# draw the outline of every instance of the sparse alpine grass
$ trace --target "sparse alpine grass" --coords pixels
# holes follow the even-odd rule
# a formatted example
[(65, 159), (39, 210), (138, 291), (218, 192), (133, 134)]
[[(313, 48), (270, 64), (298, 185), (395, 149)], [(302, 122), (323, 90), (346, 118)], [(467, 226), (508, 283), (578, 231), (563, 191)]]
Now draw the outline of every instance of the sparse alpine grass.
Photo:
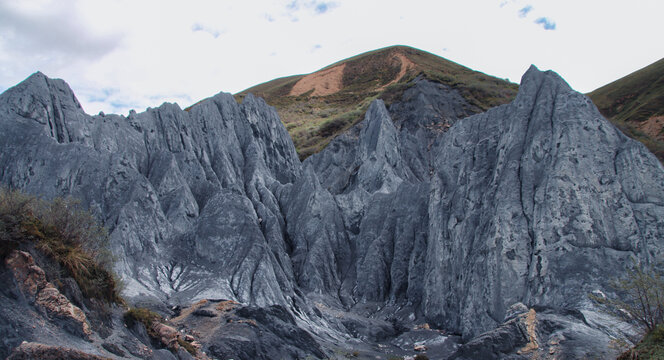
[[(236, 100), (240, 101), (249, 93), (264, 98), (268, 104), (276, 108), (292, 139), (300, 158), (303, 159), (322, 150), (335, 137), (362, 120), (364, 114), (372, 101), (379, 98), (385, 101), (388, 106), (392, 103), (401, 99), (403, 93), (413, 85), (413, 81), (418, 77), (444, 84), (456, 89), (478, 112), (509, 102), (516, 96), (518, 85), (470, 69), (440, 57), (414, 48), (403, 46), (395, 46), (368, 52), (336, 63), (320, 70), (323, 71), (341, 65), (345, 65), (341, 79), (341, 90), (327, 95), (313, 96), (313, 90), (296, 96), (289, 95), (296, 83), (307, 75), (300, 75), (277, 79), (255, 86), (236, 95)], [(400, 59), (406, 59), (409, 63), (406, 69), (402, 69), (403, 64)]]
[(108, 246), (108, 235), (105, 229), (97, 223), (93, 216), (82, 208), (79, 202), (71, 198), (58, 198), (48, 201), (14, 190), (0, 188), (0, 256), (3, 260), (13, 249), (36, 249), (59, 265), (63, 276), (71, 277), (76, 281), (84, 296), (101, 300), (110, 303), (121, 303), (119, 280), (111, 270), (112, 259)]
[(595, 104), (603, 115), (628, 136), (641, 142), (664, 163), (664, 128), (646, 133), (638, 128), (652, 117), (664, 116), (664, 58), (650, 65), (613, 82), (597, 89), (587, 94)]

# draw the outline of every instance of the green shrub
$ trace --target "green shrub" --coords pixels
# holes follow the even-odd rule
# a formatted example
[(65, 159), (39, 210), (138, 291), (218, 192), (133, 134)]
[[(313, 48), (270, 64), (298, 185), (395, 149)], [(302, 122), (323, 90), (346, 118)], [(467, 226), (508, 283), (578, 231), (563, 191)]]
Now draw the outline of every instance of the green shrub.
[(654, 331), (658, 326), (664, 322), (664, 280), (660, 275), (652, 269), (647, 269), (637, 264), (633, 269), (629, 270), (624, 278), (613, 281), (612, 286), (621, 297), (611, 298), (594, 294), (589, 297), (608, 312), (622, 318), (626, 321), (633, 323), (648, 333)]
[(342, 117), (338, 117), (325, 122), (319, 126), (318, 131), (319, 136), (324, 137), (328, 137), (342, 130), (347, 124), (346, 119)]
[(621, 354), (618, 358), (620, 360), (643, 359), (664, 359), (664, 326), (660, 325), (657, 328), (645, 335), (643, 339), (633, 348)]
[(664, 359), (664, 279), (652, 268), (646, 268), (638, 264), (633, 269), (629, 270), (624, 278), (613, 281), (612, 286), (619, 296), (615, 298), (610, 298), (602, 294), (593, 294), (589, 297), (606, 311), (631, 323), (642, 329), (645, 333), (643, 339), (633, 348), (623, 353), (618, 359)]

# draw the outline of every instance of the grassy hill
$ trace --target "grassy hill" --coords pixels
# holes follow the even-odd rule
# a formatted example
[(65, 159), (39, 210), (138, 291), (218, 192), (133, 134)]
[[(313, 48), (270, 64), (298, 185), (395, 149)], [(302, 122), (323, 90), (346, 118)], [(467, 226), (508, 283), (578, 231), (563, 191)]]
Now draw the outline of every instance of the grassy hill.
[(419, 76), (456, 88), (469, 103), (482, 110), (509, 102), (514, 98), (518, 89), (518, 85), (470, 69), (435, 55), (406, 46), (395, 46), (369, 52), (337, 62), (311, 74), (286, 77), (270, 81), (245, 90), (235, 96), (239, 100), (249, 93), (262, 97), (271, 105), (275, 107), (291, 136), (301, 159), (321, 150), (338, 134), (360, 121), (369, 104), (375, 99), (380, 98), (389, 103), (398, 100), (414, 79)]
[(660, 160), (664, 163), (664, 58), (648, 66), (587, 94), (603, 114), (626, 134), (631, 137), (644, 143)]

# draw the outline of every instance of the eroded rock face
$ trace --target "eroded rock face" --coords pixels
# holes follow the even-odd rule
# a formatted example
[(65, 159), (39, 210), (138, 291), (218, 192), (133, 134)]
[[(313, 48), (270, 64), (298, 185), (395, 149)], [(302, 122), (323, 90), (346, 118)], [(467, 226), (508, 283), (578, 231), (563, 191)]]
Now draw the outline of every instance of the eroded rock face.
[[(356, 140), (351, 132), (335, 140), (323, 152), (307, 159), (333, 194), (346, 223), (355, 257), (354, 298), (376, 301), (402, 301), (415, 305), (431, 324), (462, 333), (466, 339), (500, 324), (508, 307), (515, 302), (559, 308), (591, 309), (586, 296), (594, 288), (606, 288), (607, 280), (622, 275), (632, 256), (645, 263), (656, 263), (661, 250), (664, 180), (661, 164), (640, 144), (627, 138), (602, 117), (588, 98), (574, 91), (556, 73), (539, 71), (533, 67), (524, 76), (519, 94), (513, 103), (457, 121), (454, 110), (427, 123), (407, 111), (408, 105), (396, 104), (390, 113), (370, 109)], [(373, 141), (368, 136), (390, 145), (390, 162), (376, 166), (385, 156), (385, 148), (362, 148)], [(407, 160), (403, 155), (428, 151), (429, 155), (420, 158), (420, 163)], [(406, 122), (394, 122), (400, 129), (390, 127), (389, 115)], [(362, 170), (365, 166), (377, 167), (368, 178)], [(400, 185), (391, 187), (363, 186), (364, 183)], [(422, 139), (407, 143), (404, 139)], [(342, 175), (349, 180), (336, 181)]]
[(574, 326), (580, 317), (566, 317), (569, 311), (581, 312), (591, 328), (611, 332), (588, 319), (599, 318), (586, 296), (591, 290), (607, 290), (607, 281), (624, 273), (631, 257), (652, 265), (662, 258), (664, 231), (664, 172), (659, 161), (640, 144), (630, 140), (604, 119), (588, 98), (572, 90), (557, 74), (531, 68), (524, 76), (515, 102), (479, 114), (453, 89), (419, 79), (389, 110), (381, 100), (372, 103), (363, 122), (331, 142), (325, 150), (300, 164), (291, 141), (273, 109), (250, 95), (239, 105), (229, 94), (219, 94), (184, 111), (172, 103), (139, 114), (86, 116), (64, 82), (36, 74), (0, 96), (1, 183), (50, 197), (70, 194), (79, 198), (108, 226), (119, 273), (129, 283), (125, 294), (129, 299), (175, 304), (222, 298), (264, 308), (274, 304), (296, 316), (297, 326), (314, 332), (329, 325), (331, 339), (344, 329), (342, 322), (317, 316), (310, 300), (314, 297), (332, 308), (363, 315), (407, 322), (421, 321), (469, 339), (501, 326), (512, 304), (520, 302), (529, 308), (542, 307), (564, 327), (586, 331)]
[(92, 334), (86, 315), (80, 308), (72, 304), (54, 285), (47, 281), (43, 269), (36, 265), (31, 255), (26, 252), (14, 250), (5, 261), (6, 266), (10, 269), (13, 274), (19, 288), (25, 298), (38, 309), (51, 319), (61, 324), (64, 329), (74, 334), (88, 339)]
[(133, 112), (127, 117), (112, 115), (90, 116), (84, 113), (68, 86), (62, 80), (52, 80), (38, 73), (0, 96), (0, 107), (3, 151), (0, 159), (3, 183), (48, 197), (71, 195), (82, 199), (110, 230), (112, 249), (120, 260), (116, 268), (127, 283), (126, 297), (135, 298), (154, 297), (161, 301), (181, 295), (188, 303), (192, 298), (225, 297), (261, 305), (287, 302), (292, 295), (292, 270), (284, 241), (285, 225), (276, 201), (269, 187), (294, 181), (301, 166), (292, 144), (275, 111), (260, 100), (250, 96), (239, 106), (230, 94), (220, 94), (184, 112), (177, 105), (169, 104), (138, 114)]
[[(588, 292), (598, 287), (605, 288), (608, 279), (622, 276), (632, 256), (645, 263), (656, 263), (663, 244), (654, 237), (661, 239), (664, 185), (664, 173), (654, 157), (639, 143), (630, 140), (603, 118), (588, 98), (573, 91), (556, 73), (542, 73), (532, 67), (524, 76), (519, 94), (513, 103), (460, 121), (444, 135), (438, 147), (429, 206), (429, 271), (426, 278), (425, 306), (430, 317), (451, 325), (452, 314), (460, 314), (458, 326), (464, 334), (494, 326), (503, 316), (507, 306), (518, 301), (560, 308), (586, 306)], [(640, 171), (624, 176), (635, 164), (642, 164)]]

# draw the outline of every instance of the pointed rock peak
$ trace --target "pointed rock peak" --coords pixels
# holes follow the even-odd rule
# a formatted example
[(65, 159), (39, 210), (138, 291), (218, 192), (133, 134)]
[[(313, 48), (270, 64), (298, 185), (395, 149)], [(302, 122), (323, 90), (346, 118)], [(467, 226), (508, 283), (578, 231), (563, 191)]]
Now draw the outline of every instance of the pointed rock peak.
[(365, 116), (363, 127), (360, 133), (360, 147), (362, 152), (366, 155), (376, 152), (379, 147), (385, 149), (392, 148), (396, 149), (397, 141), (397, 131), (391, 118), (382, 100), (374, 100), (371, 104)]
[(47, 80), (49, 79), (46, 75), (39, 71), (37, 71), (29, 76), (24, 80), (13, 87), (9, 88), (6, 93), (14, 93), (18, 92), (25, 93), (37, 93), (45, 91), (48, 91), (48, 84)]
[(364, 126), (361, 132), (362, 137), (370, 134), (374, 134), (382, 131), (397, 132), (389, 113), (385, 106), (383, 100), (377, 99), (371, 103), (365, 115)]
[(25, 81), (35, 80), (48, 79), (48, 76), (47, 76), (43, 73), (41, 71), (37, 71), (28, 77)]
[(52, 79), (41, 72), (37, 71), (17, 85), (7, 90), (3, 95), (7, 96), (7, 102), (12, 103), (16, 105), (24, 103), (26, 99), (33, 98), (44, 104), (58, 99), (61, 104), (76, 109), (82, 109), (82, 107), (68, 84), (63, 79)]
[(384, 101), (380, 99), (377, 99), (372, 102), (369, 107), (367, 111), (367, 113), (378, 114), (384, 114), (388, 116), (389, 116), (389, 114), (386, 108)]
[(574, 90), (556, 73), (550, 70), (546, 71), (540, 71), (536, 66), (532, 65), (530, 67), (522, 77), (517, 96), (513, 103), (520, 107), (527, 108), (532, 108), (539, 99), (555, 96), (561, 92), (569, 92)]
[(553, 85), (556, 87), (562, 86), (563, 89), (571, 90), (571, 88), (567, 82), (555, 72), (550, 70), (544, 71), (539, 70), (535, 65), (531, 65), (521, 78), (521, 83), (520, 88), (532, 88), (530, 87), (538, 88), (546, 84)]

